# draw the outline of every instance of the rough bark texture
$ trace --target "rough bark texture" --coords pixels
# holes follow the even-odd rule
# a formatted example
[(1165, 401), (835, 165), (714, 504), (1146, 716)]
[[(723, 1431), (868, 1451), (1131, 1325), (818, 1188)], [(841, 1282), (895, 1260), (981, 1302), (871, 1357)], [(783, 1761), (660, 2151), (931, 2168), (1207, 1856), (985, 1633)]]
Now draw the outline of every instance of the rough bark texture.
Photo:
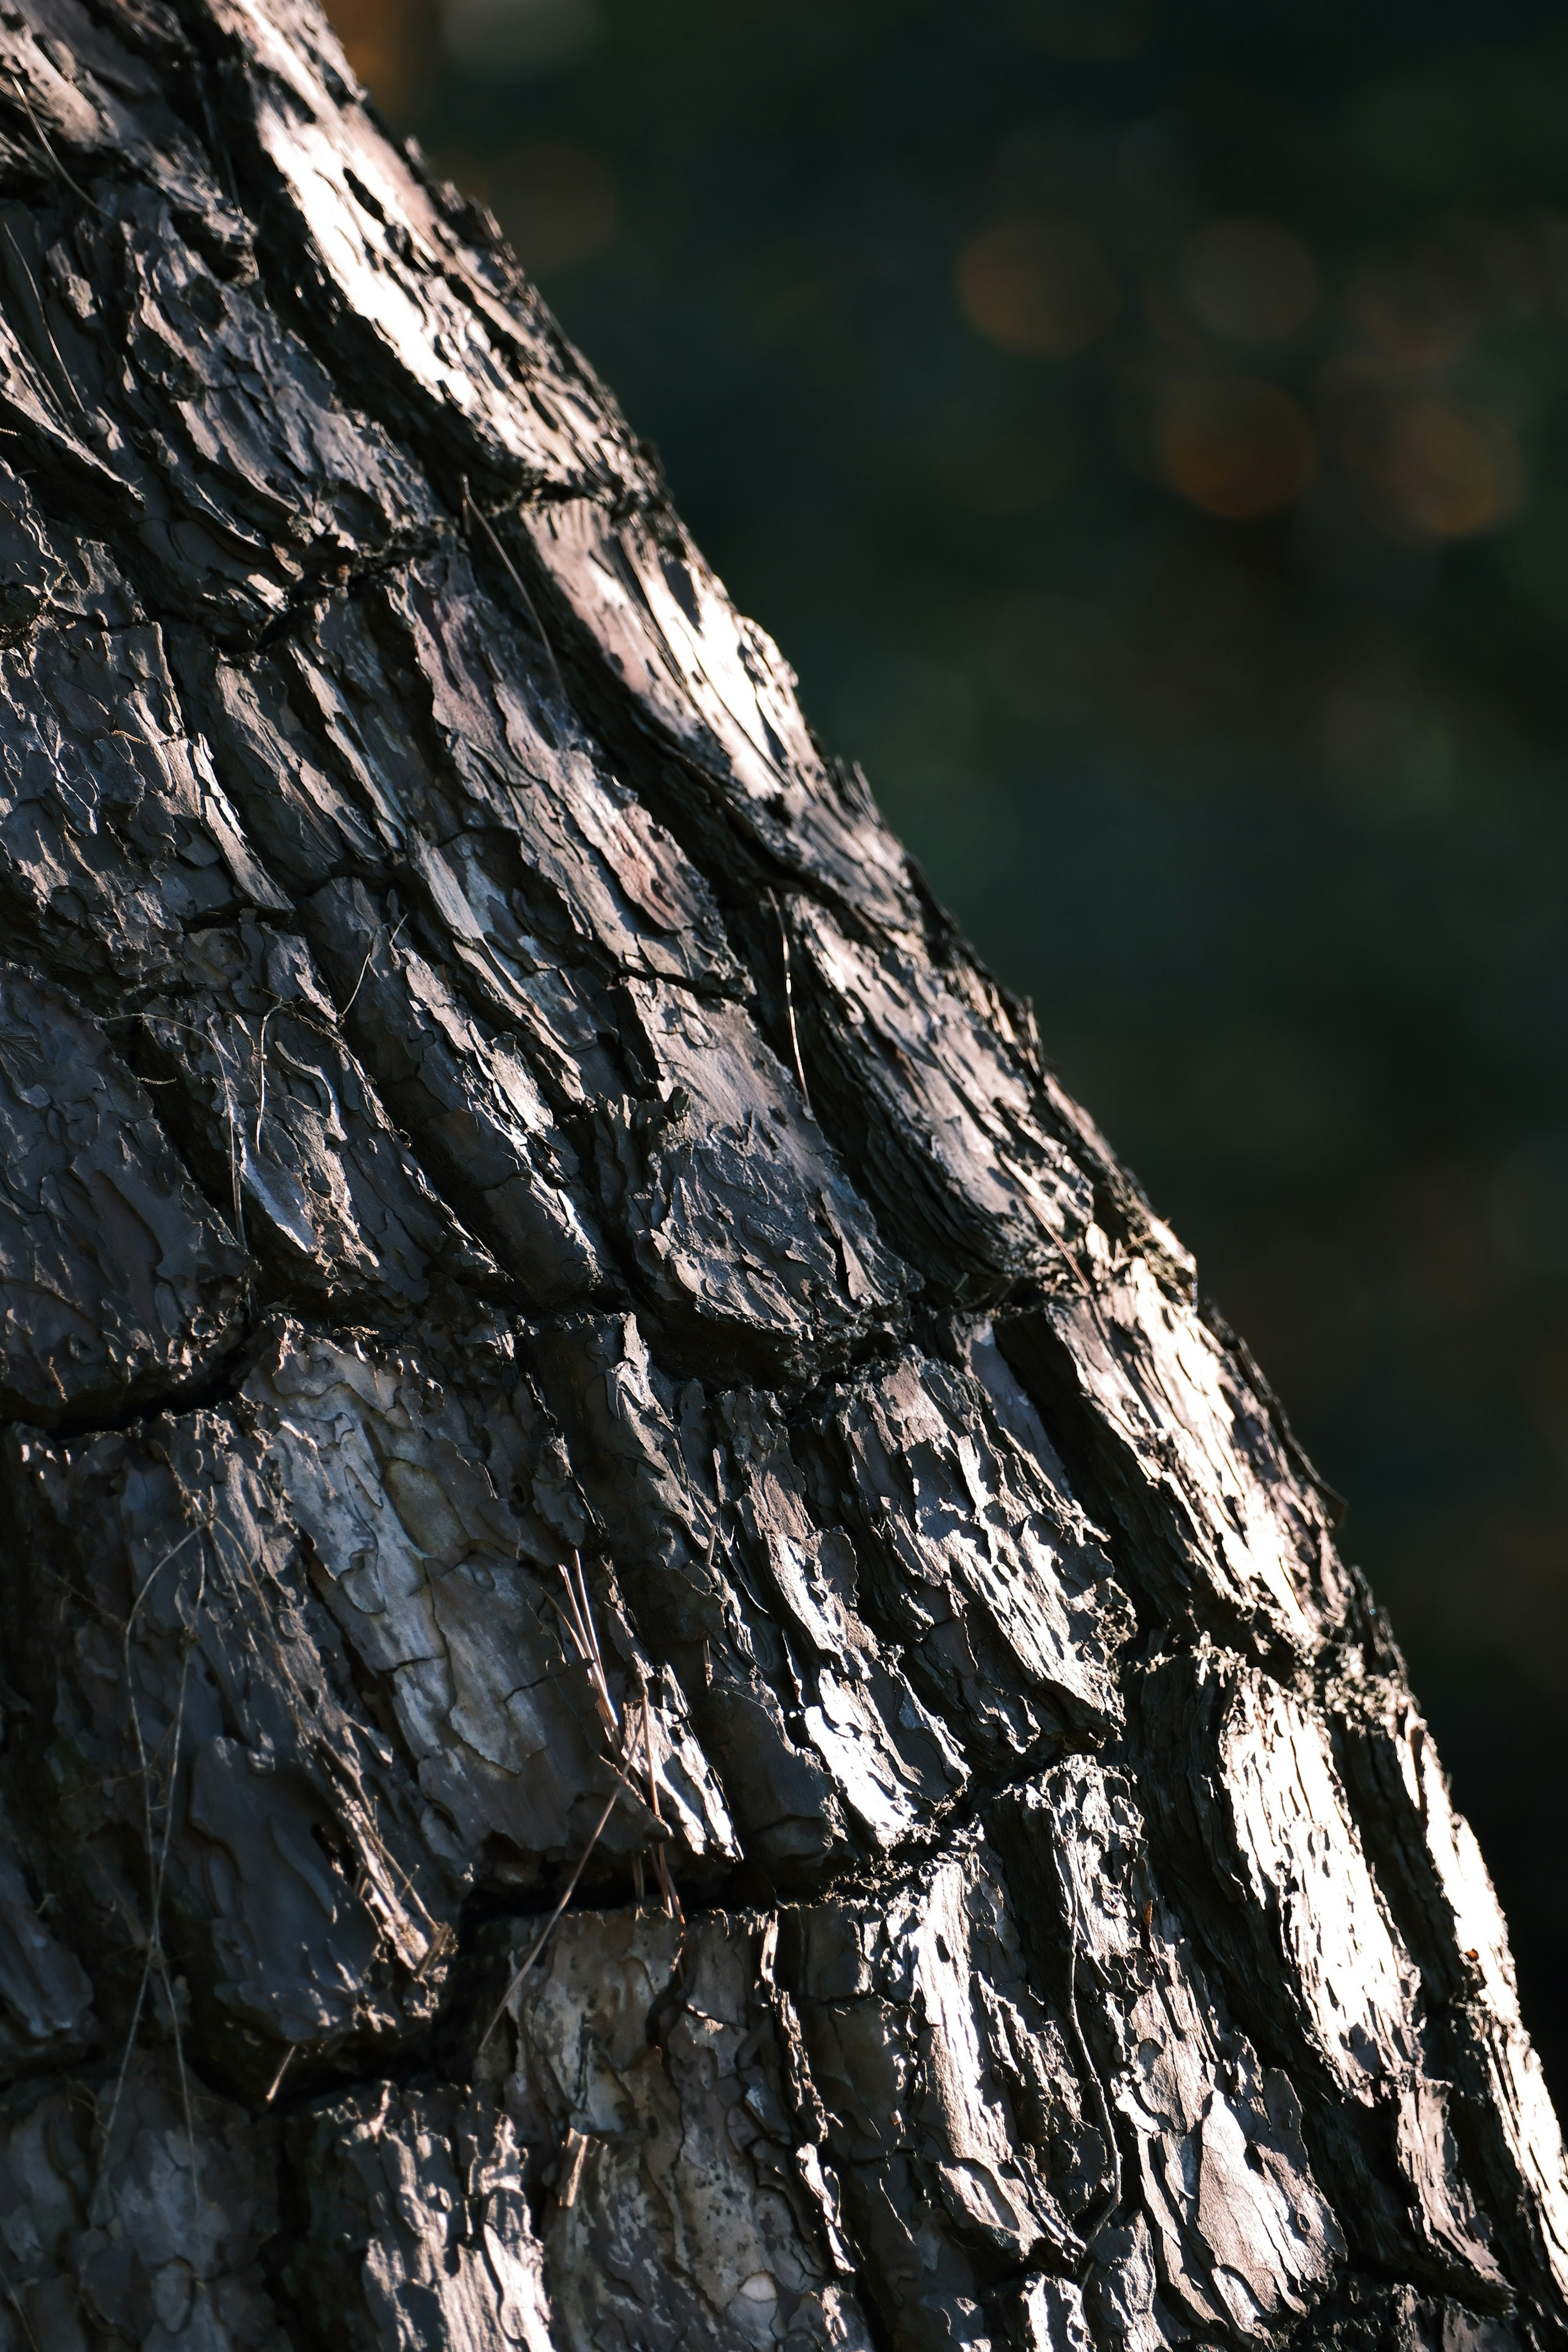
[[(0, 1878), (0, 2341), (9, 2352), (588, 2352), (1302, 2345), (1480, 2352), (1563, 2341), (1568, 2208), (1559, 2131), (1520, 2020), (1502, 1920), (1373, 1604), (1334, 1550), (1326, 1503), (1246, 1351), (1195, 1297), (1193, 1265), (1042, 1063), (1030, 1016), (975, 964), (849, 772), (819, 750), (773, 646), (734, 612), (668, 509), (657, 471), (479, 215), (383, 135), (307, 0), (36, 0), (0, 9), (0, 1399), (5, 1425)], [(580, 1550), (606, 1677), (596, 1702), (558, 1569)], [(585, 1853), (576, 1901), (529, 1973), (516, 1969)]]

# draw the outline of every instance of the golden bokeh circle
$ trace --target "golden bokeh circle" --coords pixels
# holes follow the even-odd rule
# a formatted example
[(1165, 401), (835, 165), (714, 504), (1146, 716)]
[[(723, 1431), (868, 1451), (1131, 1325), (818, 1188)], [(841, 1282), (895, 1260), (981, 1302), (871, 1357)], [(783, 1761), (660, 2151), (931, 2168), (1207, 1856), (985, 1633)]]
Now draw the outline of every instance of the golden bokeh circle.
[(1315, 435), (1310, 419), (1298, 403), (1278, 385), (1260, 378), (1215, 375), (1187, 380), (1168, 389), (1163, 405), (1157, 437), (1163, 472), (1172, 487), (1204, 510), (1230, 520), (1258, 520), (1284, 511), (1297, 501), (1310, 478), (1315, 457)]
[(1114, 276), (1093, 239), (1074, 226), (1028, 219), (1005, 221), (983, 232), (965, 247), (956, 265), (955, 288), (963, 313), (978, 331), (1003, 348), (1038, 359), (1060, 359), (1089, 346), (1110, 326), (1121, 306), (1121, 293)]

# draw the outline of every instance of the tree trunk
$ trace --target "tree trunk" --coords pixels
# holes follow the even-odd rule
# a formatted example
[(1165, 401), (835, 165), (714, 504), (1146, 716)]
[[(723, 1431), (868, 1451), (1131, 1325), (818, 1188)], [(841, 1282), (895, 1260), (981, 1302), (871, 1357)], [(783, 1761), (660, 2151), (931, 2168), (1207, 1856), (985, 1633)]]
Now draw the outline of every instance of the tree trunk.
[(1502, 1918), (1373, 1601), (1332, 1547), (1331, 1508), (1255, 1366), (1194, 1291), (1193, 1265), (1043, 1063), (1031, 1015), (975, 963), (849, 772), (816, 744), (772, 644), (734, 613), (669, 509), (658, 472), (478, 212), (383, 135), (309, 0), (28, 0), (0, 14), (0, 1401), (5, 1418), (0, 1976), (0, 2343), (37, 2352), (372, 2352), (1242, 2346), (1541, 2347), (1564, 2340), (1568, 2210), (1560, 2134), (1520, 2019)]

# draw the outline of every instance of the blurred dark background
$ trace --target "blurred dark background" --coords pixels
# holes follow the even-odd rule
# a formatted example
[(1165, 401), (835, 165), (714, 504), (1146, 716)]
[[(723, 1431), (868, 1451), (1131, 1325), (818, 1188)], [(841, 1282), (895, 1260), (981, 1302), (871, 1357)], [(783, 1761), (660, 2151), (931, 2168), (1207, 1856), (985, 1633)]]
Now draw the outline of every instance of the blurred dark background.
[(998, 972), (1034, 999), (1048, 1052), (1198, 1255), (1205, 1286), (1253, 1344), (1325, 1475), (1352, 1500), (1342, 1538), (1385, 1601), (1512, 1919), (1527, 2016), (1568, 2110), (1568, 2021), (1559, 2000), (1568, 1911), (1568, 16), (1521, 0), (338, 0), (338, 26), (390, 118), (495, 210), (568, 329), (662, 453), (679, 505), (737, 599), (783, 643), (817, 728), (867, 767), (886, 810)]

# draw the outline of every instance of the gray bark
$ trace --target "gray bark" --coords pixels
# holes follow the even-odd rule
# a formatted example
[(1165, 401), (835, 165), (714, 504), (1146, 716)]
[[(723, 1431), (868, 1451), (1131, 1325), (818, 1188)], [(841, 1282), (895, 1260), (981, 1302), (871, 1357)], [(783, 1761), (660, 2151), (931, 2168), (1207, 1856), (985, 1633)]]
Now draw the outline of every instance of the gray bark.
[[(1374, 1604), (1334, 1549), (1327, 1503), (1255, 1366), (1195, 1293), (1193, 1265), (1043, 1063), (1030, 1015), (980, 969), (849, 772), (809, 734), (775, 648), (732, 609), (671, 511), (656, 469), (479, 214), (383, 135), (308, 0), (30, 0), (0, 12), (0, 1403), (5, 1418), (0, 1893), (0, 2345), (16, 2352), (503, 2352), (1324, 2345), (1481, 2352), (1563, 2340), (1568, 2231), (1562, 2141), (1519, 2011), (1503, 1921)], [(560, 1570), (577, 1552), (604, 1675), (595, 1688)], [(574, 1900), (531, 1969), (518, 1969), (580, 1865)]]

